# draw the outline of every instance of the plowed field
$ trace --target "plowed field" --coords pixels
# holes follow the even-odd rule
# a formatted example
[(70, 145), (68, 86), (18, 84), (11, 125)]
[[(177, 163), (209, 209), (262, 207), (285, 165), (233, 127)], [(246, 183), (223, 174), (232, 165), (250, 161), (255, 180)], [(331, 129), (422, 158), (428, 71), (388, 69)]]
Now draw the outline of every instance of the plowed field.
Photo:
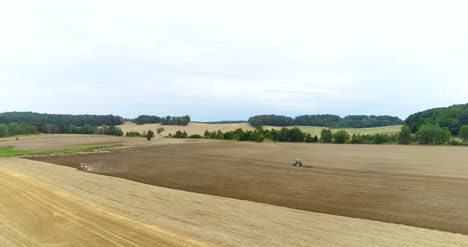
[[(466, 211), (468, 198), (468, 148), (440, 147), (382, 145), (336, 145), (308, 144), (259, 144), (231, 142), (218, 143), (163, 145), (112, 151), (112, 153), (77, 155), (57, 157), (40, 157), (34, 159), (72, 167), (81, 162), (90, 163), (93, 172), (113, 176), (125, 178), (149, 184), (201, 193), (247, 200), (311, 211), (376, 220), (460, 233), (468, 234), (468, 215)], [(315, 166), (314, 168), (295, 168), (289, 165), (296, 158), (302, 158), (304, 163)]]

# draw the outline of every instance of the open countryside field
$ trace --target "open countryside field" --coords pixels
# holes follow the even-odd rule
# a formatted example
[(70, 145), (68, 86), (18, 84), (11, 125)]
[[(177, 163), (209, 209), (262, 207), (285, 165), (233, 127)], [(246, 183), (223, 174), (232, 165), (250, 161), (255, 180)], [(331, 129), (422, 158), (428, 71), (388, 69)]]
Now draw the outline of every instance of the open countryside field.
[(0, 141), (0, 147), (16, 147), (17, 150), (23, 150), (34, 151), (58, 149), (77, 147), (88, 146), (122, 145), (140, 145), (148, 143), (145, 138), (136, 138), (112, 136), (90, 135), (33, 135), (22, 137), (17, 141), (8, 139), (4, 141)]
[[(468, 178), (468, 149), (461, 147), (379, 145), (338, 145), (314, 144), (221, 142), (152, 146), (139, 148), (115, 150), (111, 153), (63, 156), (59, 157), (38, 157), (32, 159), (74, 167), (81, 161), (90, 164), (94, 172), (107, 175), (125, 178), (149, 184), (200, 193), (253, 201), (304, 210), (409, 225), (452, 232), (468, 234), (468, 215), (466, 214)], [(305, 164), (314, 166), (314, 168), (295, 168), (289, 165), (295, 158), (301, 158)]]
[(388, 223), (303, 211), (257, 203), (157, 187), (117, 178), (78, 172), (73, 168), (16, 158), (2, 158), (0, 162), (0, 213), (0, 246), (137, 246), (318, 246), (352, 246), (359, 247), (382, 246), (447, 247), (468, 245), (468, 236), (464, 235)]
[[(154, 131), (158, 128), (163, 127), (165, 130), (162, 135), (174, 134), (177, 130), (186, 131), (189, 135), (196, 134), (203, 135), (206, 130), (210, 131), (215, 131), (220, 130), (224, 132), (234, 130), (240, 128), (244, 130), (251, 130), (255, 129), (249, 123), (224, 124), (212, 124), (190, 123), (186, 126), (151, 124), (138, 125), (129, 122), (118, 126), (124, 133), (132, 131), (143, 132), (143, 131), (152, 130)], [(345, 128), (351, 134), (371, 134), (380, 133), (395, 134), (400, 132), (401, 125), (397, 125), (391, 126), (369, 128)], [(298, 127), (303, 131), (312, 135), (316, 135), (320, 138), (320, 131), (326, 127), (302, 126), (288, 126), (288, 128)], [(265, 129), (280, 129), (283, 127), (273, 126), (264, 126)], [(341, 129), (332, 129), (333, 133)]]

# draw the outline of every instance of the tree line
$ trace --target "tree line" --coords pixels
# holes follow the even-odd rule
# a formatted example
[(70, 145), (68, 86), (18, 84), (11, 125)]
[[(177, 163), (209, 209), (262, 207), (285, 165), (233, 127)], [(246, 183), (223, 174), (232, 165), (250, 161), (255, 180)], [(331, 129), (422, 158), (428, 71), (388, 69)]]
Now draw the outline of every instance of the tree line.
[(133, 122), (139, 125), (153, 123), (160, 123), (163, 125), (177, 125), (186, 126), (191, 121), (190, 116), (187, 115), (183, 116), (171, 116), (161, 117), (149, 115), (141, 115), (139, 116), (133, 120)]
[(316, 134), (313, 136), (309, 133), (303, 131), (297, 127), (289, 128), (284, 127), (279, 130), (271, 129), (263, 129), (263, 127), (258, 127), (254, 130), (246, 130), (238, 129), (233, 131), (229, 131), (224, 133), (220, 130), (216, 131), (205, 131), (204, 136), (206, 138), (245, 141), (252, 141), (261, 142), (265, 141), (284, 142), (327, 143), (337, 143), (372, 144), (393, 143), (398, 142), (398, 135), (381, 134), (377, 133), (378, 134), (357, 135), (353, 134), (352, 136), (345, 130), (340, 130), (334, 133), (329, 129), (323, 129), (319, 138)]
[(102, 125), (100, 126), (95, 126), (88, 124), (83, 125), (85, 126), (78, 127), (80, 126), (60, 124), (59, 125), (55, 124), (41, 124), (38, 129), (40, 133), (57, 134), (93, 134), (112, 135), (121, 136), (124, 134), (120, 128), (113, 126)]
[(0, 137), (3, 137), (19, 135), (25, 135), (41, 133), (58, 134), (96, 134), (111, 135), (122, 136), (123, 132), (119, 127), (103, 125), (98, 127), (87, 124), (81, 127), (76, 126), (72, 125), (56, 124), (43, 124), (39, 125), (31, 124), (24, 122), (22, 123), (7, 123), (9, 124), (1, 123), (0, 126)]
[(6, 112), (4, 113), (0, 113), (0, 123), (23, 123), (23, 122), (36, 125), (48, 124), (61, 125), (72, 125), (76, 126), (81, 127), (87, 124), (94, 126), (100, 126), (104, 124), (110, 126), (120, 125), (124, 123), (124, 119), (120, 116), (108, 115), (91, 115), (87, 114), (83, 115), (59, 114), (36, 113), (32, 112)]
[(271, 126), (292, 126), (296, 125), (303, 126), (313, 126), (333, 128), (363, 128), (378, 127), (403, 124), (403, 122), (400, 118), (391, 116), (357, 115), (350, 115), (343, 118), (337, 115), (325, 114), (321, 114), (317, 115), (302, 115), (294, 118), (280, 115), (258, 115), (249, 118), (248, 122), (255, 127), (268, 125)]
[[(315, 143), (319, 142), (324, 143), (350, 143), (350, 136), (348, 132), (344, 130), (341, 130), (333, 134), (330, 129), (323, 129), (320, 138), (316, 135), (313, 136), (309, 133), (304, 132), (297, 127), (289, 128), (284, 127), (279, 130), (272, 129), (270, 130), (260, 126), (252, 130), (244, 130), (241, 128), (231, 131), (223, 132), (221, 130), (215, 131), (205, 131), (203, 136), (197, 134), (193, 135), (188, 135), (186, 131), (178, 131), (173, 135), (169, 135), (170, 137), (179, 138), (196, 138), (219, 139), (226, 140), (249, 141), (261, 142), (265, 141), (284, 142), (298, 142)], [(377, 144), (396, 141), (396, 137), (393, 135), (379, 134), (373, 135), (354, 135), (351, 137), (358, 141), (354, 143), (377, 143)]]
[[(205, 131), (203, 136), (197, 134), (193, 135), (188, 135), (186, 131), (178, 131), (173, 135), (169, 133), (169, 137), (180, 138), (199, 138), (261, 142), (265, 141), (284, 142), (329, 143), (346, 144), (391, 144), (395, 143), (402, 144), (447, 144), (458, 145), (462, 143), (452, 139), (451, 133), (447, 130), (436, 125), (427, 125), (421, 128), (413, 135), (409, 126), (403, 125), (400, 134), (387, 134), (383, 133), (367, 134), (351, 134), (345, 130), (339, 130), (334, 133), (329, 129), (323, 129), (319, 137), (302, 131), (298, 127), (290, 128), (284, 127), (279, 130), (271, 129), (265, 129), (260, 126), (252, 130), (244, 130), (240, 128), (232, 131), (222, 132), (221, 130), (215, 131)], [(468, 142), (468, 124), (462, 128), (462, 135), (460, 135), (463, 141)]]

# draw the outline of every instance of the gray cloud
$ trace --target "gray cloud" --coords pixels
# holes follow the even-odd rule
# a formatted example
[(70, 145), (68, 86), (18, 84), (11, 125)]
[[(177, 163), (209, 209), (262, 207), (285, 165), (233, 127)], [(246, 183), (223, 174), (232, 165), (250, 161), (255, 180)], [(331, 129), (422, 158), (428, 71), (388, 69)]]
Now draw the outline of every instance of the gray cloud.
[(112, 113), (131, 117), (141, 114), (190, 114), (197, 120), (245, 119), (252, 114), (271, 113), (291, 115), (310, 113), (361, 114), (386, 114), (404, 117), (413, 112), (427, 108), (466, 102), (468, 93), (467, 50), (468, 33), (463, 31), (468, 20), (463, 11), (468, 5), (463, 1), (450, 1), (443, 5), (438, 1), (393, 1), (389, 4), (373, 1), (290, 1), (238, 1), (231, 3), (216, 1), (134, 1), (130, 2), (108, 1), (81, 1), (73, 5), (62, 1), (20, 2), (16, 1), (2, 4), (0, 19), (2, 34), (0, 41), (0, 81), (2, 88), (0, 111), (23, 110), (64, 113)]

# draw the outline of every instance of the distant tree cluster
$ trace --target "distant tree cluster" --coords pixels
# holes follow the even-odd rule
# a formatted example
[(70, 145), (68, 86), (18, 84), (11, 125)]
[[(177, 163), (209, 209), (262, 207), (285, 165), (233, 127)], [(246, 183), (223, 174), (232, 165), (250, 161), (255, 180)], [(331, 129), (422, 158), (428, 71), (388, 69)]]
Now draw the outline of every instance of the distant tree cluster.
[[(135, 131), (126, 132), (126, 136), (129, 137), (143, 137), (147, 139), (149, 141), (155, 137), (155, 132), (151, 130), (147, 130), (149, 131), (143, 131), (142, 133)], [(163, 131), (163, 128), (159, 128), (162, 129), (161, 132)]]
[(141, 115), (139, 116), (132, 121), (138, 125), (141, 125), (151, 123), (161, 123), (162, 118), (157, 116), (145, 115)]
[(189, 124), (191, 119), (190, 120), (190, 116), (186, 115), (187, 116), (172, 116), (174, 117), (168, 116), (162, 119), (161, 124), (164, 125), (180, 125), (185, 126)]
[(129, 137), (140, 137), (143, 135), (139, 132), (135, 131), (129, 131), (131, 132), (126, 132), (126, 136)]
[(398, 141), (398, 135), (385, 134), (381, 133), (378, 133), (374, 134), (363, 134), (365, 135), (357, 134), (353, 134), (346, 143), (355, 144), (378, 144), (393, 143), (397, 143)]
[(398, 142), (398, 135), (385, 134), (381, 133), (371, 134), (365, 134), (363, 135), (359, 134), (355, 134), (351, 135), (345, 130), (338, 130), (336, 133), (332, 134), (331, 130), (327, 129), (322, 129), (321, 135), (320, 142), (325, 143), (333, 143), (342, 144), (346, 143), (353, 144), (375, 144), (394, 143)]
[(24, 122), (22, 123), (7, 123), (9, 124), (1, 123), (0, 126), (0, 138), (5, 137), (17, 135), (25, 135), (34, 134), (38, 133), (37, 127), (31, 124), (29, 124)]
[(261, 115), (250, 117), (248, 122), (253, 126), (287, 126), (299, 125), (300, 126), (314, 126), (334, 128), (357, 128), (378, 127), (403, 124), (403, 121), (397, 117), (387, 116), (379, 116), (353, 115), (347, 116), (344, 118), (339, 117), (341, 116), (326, 114), (320, 115), (304, 115), (293, 118), (279, 115)]
[[(261, 128), (263, 127), (258, 127), (254, 130), (244, 130), (240, 128), (232, 131), (228, 131), (223, 133), (221, 130), (215, 131), (211, 131), (206, 130), (203, 137), (211, 139), (235, 140), (242, 141), (249, 141), (262, 142), (266, 140), (272, 141), (285, 142), (306, 142), (310, 143), (319, 141), (317, 136), (312, 137), (310, 133), (302, 132), (298, 127), (289, 129), (284, 127), (279, 130), (271, 129), (273, 130), (265, 129)], [(193, 138), (199, 138), (198, 136)]]
[(452, 136), (450, 131), (446, 128), (443, 128), (437, 125), (426, 124), (422, 124), (416, 133), (416, 140), (421, 144), (442, 144), (446, 143), (450, 140)]
[(20, 123), (24, 122), (38, 126), (47, 124), (60, 125), (72, 125), (76, 126), (81, 127), (87, 124), (94, 126), (100, 126), (104, 124), (110, 126), (119, 125), (124, 123), (123, 118), (119, 116), (109, 115), (82, 115), (60, 114), (51, 114), (28, 112), (6, 112), (4, 113), (0, 113), (0, 123), (14, 123), (12, 122)]
[(452, 135), (458, 135), (462, 126), (464, 125), (468, 125), (468, 104), (459, 104), (441, 108), (435, 108), (416, 113), (411, 115), (405, 120), (405, 124), (409, 126), (412, 132), (415, 133), (424, 125), (436, 125), (442, 128), (446, 128), (450, 131)]
[(133, 120), (133, 122), (139, 125), (153, 123), (160, 123), (163, 125), (180, 125), (184, 126), (188, 124), (191, 120), (189, 116), (188, 115), (184, 116), (173, 116), (161, 117), (149, 115), (141, 115), (139, 116)]
[(345, 117), (338, 122), (335, 127), (340, 128), (366, 128), (379, 127), (395, 125), (401, 125), (404, 123), (400, 118), (391, 116), (376, 116), (372, 115), (368, 116), (366, 115), (350, 115)]
[(319, 115), (306, 115), (298, 116), (294, 118), (294, 125), (307, 126), (331, 127), (335, 127), (340, 122), (341, 118), (340, 116), (328, 114), (323, 114)]
[(249, 118), (248, 121), (251, 125), (255, 127), (268, 125), (271, 126), (293, 126), (294, 124), (294, 120), (293, 118), (279, 115), (258, 115)]
[(188, 137), (188, 135), (186, 131), (183, 131), (183, 132), (179, 130), (177, 131), (176, 131), (175, 135), (172, 136), (175, 138), (184, 138)]
[(71, 132), (65, 132), (63, 133), (82, 134), (96, 134), (109, 135), (122, 136), (123, 134), (122, 130), (120, 128), (113, 126), (101, 125), (103, 126), (98, 127), (87, 124), (82, 127), (74, 127)]

